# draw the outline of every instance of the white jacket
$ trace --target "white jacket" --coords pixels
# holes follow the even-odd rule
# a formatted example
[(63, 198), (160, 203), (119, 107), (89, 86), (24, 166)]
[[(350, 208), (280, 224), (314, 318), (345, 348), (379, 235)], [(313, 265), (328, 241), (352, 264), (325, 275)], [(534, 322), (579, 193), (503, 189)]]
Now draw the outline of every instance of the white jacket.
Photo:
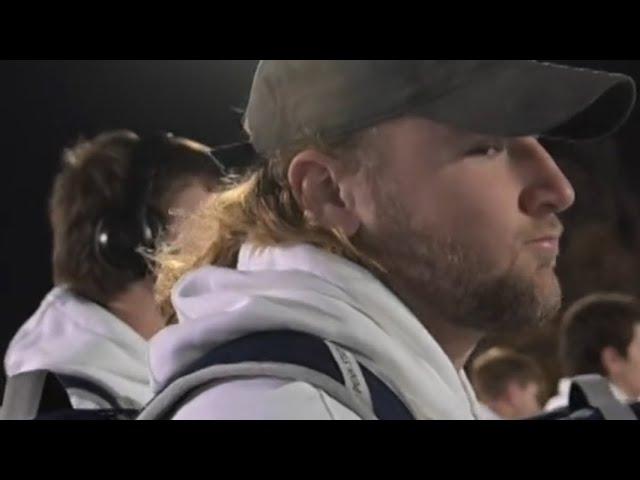
[[(152, 394), (148, 374), (148, 342), (122, 321), (100, 306), (74, 294), (64, 287), (59, 287), (52, 290), (45, 298), (36, 312), (20, 329), (11, 341), (5, 357), (5, 370), (8, 376), (38, 370), (47, 370), (60, 374), (74, 375), (98, 384), (113, 394), (123, 408), (142, 408), (150, 399)], [(76, 389), (69, 389), (71, 403), (76, 408), (103, 408), (108, 406), (92, 395)]]
[[(441, 348), (403, 303), (369, 272), (353, 263), (309, 245), (301, 244), (260, 249), (245, 245), (240, 251), (237, 269), (206, 267), (184, 277), (174, 288), (172, 299), (180, 322), (163, 330), (151, 341), (150, 365), (154, 389), (160, 390), (180, 371), (214, 347), (255, 331), (290, 329), (312, 334), (340, 345), (391, 385), (400, 394), (418, 419), (473, 419), (477, 417), (475, 396), (463, 372), (458, 372)], [(229, 379), (208, 386), (179, 409), (173, 418), (180, 419), (357, 419), (358, 415), (310, 384), (262, 377), (245, 379)]]

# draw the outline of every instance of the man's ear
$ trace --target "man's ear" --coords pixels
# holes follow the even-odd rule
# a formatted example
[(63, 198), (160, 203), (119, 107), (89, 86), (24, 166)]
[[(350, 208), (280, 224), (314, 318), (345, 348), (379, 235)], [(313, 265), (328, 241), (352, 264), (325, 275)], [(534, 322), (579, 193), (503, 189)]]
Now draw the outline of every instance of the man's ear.
[(353, 197), (345, 186), (337, 168), (337, 160), (314, 150), (310, 149), (301, 152), (292, 160), (288, 172), (288, 179), (295, 199), (309, 221), (328, 230), (339, 229), (348, 237), (355, 235), (360, 227), (360, 220), (356, 212)]
[(604, 370), (607, 374), (607, 376), (611, 376), (616, 374), (619, 370), (619, 366), (624, 362), (624, 359), (615, 348), (611, 346), (608, 346), (603, 349), (601, 353), (600, 358), (601, 363)]

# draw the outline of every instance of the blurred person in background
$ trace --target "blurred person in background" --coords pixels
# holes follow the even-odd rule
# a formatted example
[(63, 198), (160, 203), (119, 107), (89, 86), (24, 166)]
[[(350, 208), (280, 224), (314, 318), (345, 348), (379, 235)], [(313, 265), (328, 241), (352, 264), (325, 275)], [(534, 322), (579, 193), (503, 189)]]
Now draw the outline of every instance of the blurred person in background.
[(566, 406), (568, 401), (571, 377), (588, 374), (600, 374), (609, 380), (612, 392), (618, 400), (629, 403), (640, 400), (640, 302), (633, 296), (616, 293), (594, 293), (579, 300), (572, 305), (563, 316), (560, 340), (560, 356), (566, 377), (560, 380), (557, 394), (546, 403), (545, 410), (551, 410)]
[(471, 380), (480, 404), (481, 419), (488, 420), (512, 420), (528, 418), (540, 413), (542, 406), (540, 402), (540, 397), (543, 384), (543, 376), (541, 370), (531, 358), (506, 348), (494, 347), (476, 357), (471, 367)]
[(80, 142), (64, 152), (61, 171), (55, 177), (50, 203), (50, 222), (53, 233), (53, 277), (55, 288), (45, 297), (37, 311), (20, 329), (11, 342), (5, 357), (6, 377), (42, 370), (54, 373), (66, 389), (73, 407), (78, 409), (141, 408), (151, 397), (147, 360), (148, 340), (168, 323), (155, 303), (153, 292), (153, 277), (148, 259), (159, 241), (175, 238), (180, 224), (215, 188), (222, 174), (221, 166), (212, 158), (209, 148), (194, 141), (165, 134), (142, 138), (130, 131), (110, 131)]

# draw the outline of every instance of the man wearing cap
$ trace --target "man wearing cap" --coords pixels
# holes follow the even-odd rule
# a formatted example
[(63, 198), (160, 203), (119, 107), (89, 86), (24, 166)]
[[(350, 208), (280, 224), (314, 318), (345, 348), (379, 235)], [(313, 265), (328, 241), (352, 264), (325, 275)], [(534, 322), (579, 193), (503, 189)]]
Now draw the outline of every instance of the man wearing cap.
[(178, 322), (152, 340), (150, 362), (157, 398), (141, 418), (211, 419), (476, 419), (476, 400), (462, 369), (471, 351), (485, 334), (518, 330), (541, 322), (559, 309), (561, 292), (554, 270), (562, 227), (557, 215), (572, 205), (575, 196), (571, 185), (537, 139), (543, 136), (580, 140), (608, 136), (625, 121), (635, 101), (635, 85), (629, 77), (529, 61), (455, 60), (266, 60), (258, 65), (245, 118), (245, 129), (260, 159), (254, 172), (220, 194), (186, 225), (178, 242), (161, 255), (157, 295)]

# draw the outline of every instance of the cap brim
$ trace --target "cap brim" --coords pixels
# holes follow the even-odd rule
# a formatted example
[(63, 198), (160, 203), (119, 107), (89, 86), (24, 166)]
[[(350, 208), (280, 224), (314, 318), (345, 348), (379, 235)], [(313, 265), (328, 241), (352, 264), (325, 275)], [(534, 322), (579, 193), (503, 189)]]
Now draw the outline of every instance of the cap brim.
[(426, 100), (415, 110), (431, 119), (473, 132), (510, 137), (538, 135), (576, 140), (596, 139), (612, 134), (623, 124), (630, 114), (635, 103), (636, 93), (634, 81), (628, 76), (529, 61), (501, 61), (498, 68), (477, 73), (467, 82), (435, 100)]

